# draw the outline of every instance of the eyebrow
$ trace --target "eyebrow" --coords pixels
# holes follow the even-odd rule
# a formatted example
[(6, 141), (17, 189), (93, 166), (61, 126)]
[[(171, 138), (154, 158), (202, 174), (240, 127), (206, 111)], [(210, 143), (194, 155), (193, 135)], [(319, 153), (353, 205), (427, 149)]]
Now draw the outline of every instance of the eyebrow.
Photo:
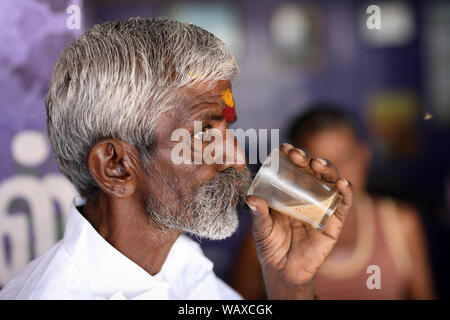
[[(191, 118), (201, 118), (201, 120), (218, 121), (222, 121), (223, 119), (222, 113), (223, 107), (222, 109), (222, 104), (217, 102), (212, 102), (204, 101), (202, 102), (197, 104), (191, 107), (190, 117)], [(207, 105), (215, 106), (216, 108), (212, 107), (206, 109), (200, 110), (195, 110), (202, 106), (204, 106)], [(235, 117), (235, 119), (231, 122), (227, 122), (230, 124), (235, 122), (237, 117)], [(217, 108), (219, 105), (220, 109), (218, 108)]]
[(206, 100), (202, 100), (202, 101), (194, 105), (190, 106), (191, 112), (195, 112), (195, 109), (197, 109), (202, 106), (207, 105), (212, 105), (212, 106), (216, 105), (220, 105), (222, 103), (220, 103), (221, 101), (215, 98), (219, 97), (217, 96), (213, 96), (209, 98), (211, 99)]
[[(211, 101), (203, 101), (199, 103), (190, 107), (189, 115), (190, 117), (195, 116), (206, 114), (219, 114), (218, 110), (220, 105), (219, 103)], [(206, 108), (205, 107), (205, 106), (210, 106)]]
[(191, 118), (198, 118), (202, 120), (220, 121), (224, 119), (223, 118), (220, 110), (214, 110), (208, 109), (206, 110), (195, 112), (191, 114)]

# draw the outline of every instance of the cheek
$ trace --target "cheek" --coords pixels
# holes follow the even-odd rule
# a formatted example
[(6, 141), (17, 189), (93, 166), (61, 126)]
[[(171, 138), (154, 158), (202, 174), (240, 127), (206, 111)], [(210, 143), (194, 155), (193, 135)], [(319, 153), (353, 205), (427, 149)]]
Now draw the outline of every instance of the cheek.
[(151, 164), (147, 169), (147, 174), (143, 172), (139, 177), (140, 181), (140, 191), (144, 202), (151, 199), (163, 206), (168, 206), (170, 210), (175, 208), (174, 207), (179, 201), (180, 196), (178, 188), (180, 184), (177, 176), (171, 172), (171, 168), (163, 160), (158, 154), (158, 157), (152, 160)]
[(145, 201), (151, 199), (162, 207), (166, 209), (173, 214), (181, 211), (189, 200), (189, 196), (186, 191), (190, 188), (185, 185), (183, 181), (177, 177), (163, 172), (159, 172), (154, 174), (153, 174), (148, 178), (146, 186), (146, 196)]
[[(162, 169), (161, 172), (162, 175), (166, 175), (170, 177), (175, 177), (178, 181), (179, 185), (186, 189), (191, 190), (197, 186), (202, 184), (207, 181), (215, 177), (217, 171), (214, 165), (205, 164), (202, 160), (202, 164), (193, 164), (195, 163), (187, 164), (182, 163), (180, 164), (175, 164), (171, 159), (171, 150), (167, 150), (161, 156)], [(192, 162), (195, 159), (191, 159)]]
[(164, 202), (168, 205), (177, 203), (182, 206), (191, 201), (193, 195), (198, 187), (213, 178), (214, 178), (217, 173), (214, 166), (203, 164), (196, 165), (194, 164), (184, 164), (176, 165), (171, 162), (170, 157), (167, 157), (162, 163), (149, 180), (150, 182), (149, 187), (153, 192), (153, 193), (158, 195), (158, 199), (164, 199)]

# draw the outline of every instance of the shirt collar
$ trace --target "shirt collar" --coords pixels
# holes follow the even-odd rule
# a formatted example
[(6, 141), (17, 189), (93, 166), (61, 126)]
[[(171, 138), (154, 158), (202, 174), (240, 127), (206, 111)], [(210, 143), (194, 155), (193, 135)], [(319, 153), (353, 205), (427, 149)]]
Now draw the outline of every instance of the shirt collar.
[(104, 297), (109, 298), (119, 291), (126, 297), (130, 299), (150, 291), (159, 292), (165, 299), (171, 288), (176, 287), (178, 282), (183, 282), (183, 287), (195, 287), (195, 283), (207, 272), (211, 272), (213, 264), (202, 253), (199, 245), (181, 235), (174, 243), (159, 273), (153, 276), (148, 273), (141, 267), (125, 256), (105, 240), (76, 208), (85, 204), (85, 199), (77, 196), (73, 201), (67, 222), (63, 242), (69, 253), (73, 258), (78, 269), (84, 276), (90, 289)]

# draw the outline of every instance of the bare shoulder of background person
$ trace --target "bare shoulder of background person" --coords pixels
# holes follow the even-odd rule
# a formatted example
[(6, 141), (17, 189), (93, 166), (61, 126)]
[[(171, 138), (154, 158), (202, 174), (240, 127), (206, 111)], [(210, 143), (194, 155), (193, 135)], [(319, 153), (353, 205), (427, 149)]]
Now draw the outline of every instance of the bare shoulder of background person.
[(434, 294), (433, 283), (430, 264), (427, 241), (422, 220), (417, 210), (408, 203), (400, 201), (396, 201), (399, 217), (412, 262), (412, 268), (411, 279), (409, 283), (408, 290), (409, 297), (412, 299), (434, 299)]

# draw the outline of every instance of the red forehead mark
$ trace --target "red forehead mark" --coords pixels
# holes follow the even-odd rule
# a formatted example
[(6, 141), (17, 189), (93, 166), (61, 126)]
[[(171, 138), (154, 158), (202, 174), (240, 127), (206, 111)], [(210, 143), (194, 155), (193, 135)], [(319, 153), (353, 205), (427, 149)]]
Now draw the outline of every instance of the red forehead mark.
[(236, 115), (234, 105), (234, 101), (231, 90), (229, 89), (224, 90), (226, 91), (221, 92), (222, 98), (222, 99), (226, 105), (226, 106), (222, 111), (222, 117), (228, 122), (233, 122), (235, 118)]
[(228, 122), (233, 122), (235, 118), (235, 109), (234, 107), (226, 106), (222, 111), (222, 117)]

